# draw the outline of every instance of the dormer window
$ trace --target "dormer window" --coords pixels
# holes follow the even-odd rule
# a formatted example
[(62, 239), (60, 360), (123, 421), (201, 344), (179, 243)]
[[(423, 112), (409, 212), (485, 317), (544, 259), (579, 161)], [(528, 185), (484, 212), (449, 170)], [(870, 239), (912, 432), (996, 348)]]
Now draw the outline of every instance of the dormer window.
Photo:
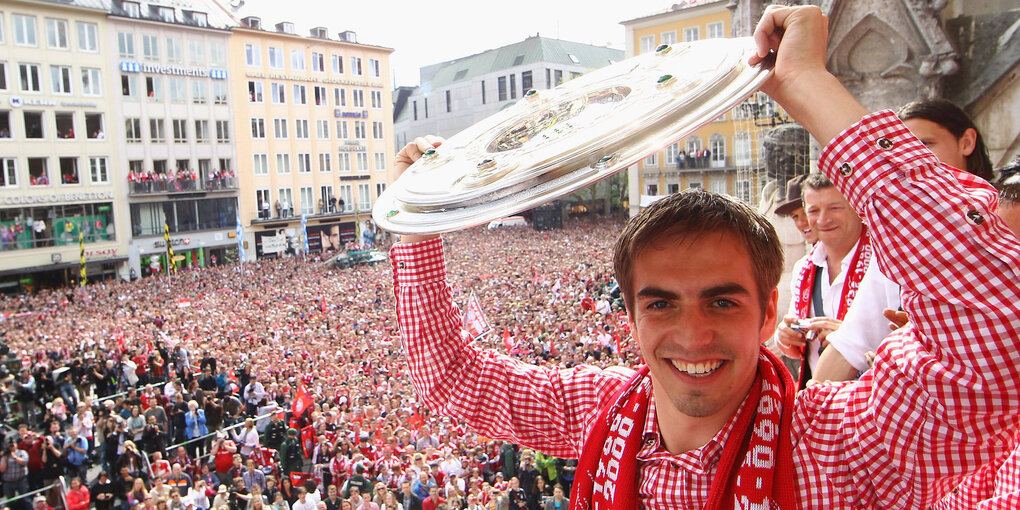
[(294, 24), (289, 22), (281, 22), (276, 25), (277, 32), (288, 34), (295, 34)]
[(242, 19), (242, 24), (247, 27), (251, 29), (258, 30), (262, 30), (261, 24), (261, 20), (257, 17), (250, 16)]
[(140, 4), (137, 2), (126, 1), (122, 3), (122, 8), (125, 14), (130, 17), (136, 18), (140, 17)]
[(176, 21), (174, 10), (172, 7), (160, 6), (151, 6), (151, 9), (154, 11), (155, 17), (165, 22), (172, 23)]

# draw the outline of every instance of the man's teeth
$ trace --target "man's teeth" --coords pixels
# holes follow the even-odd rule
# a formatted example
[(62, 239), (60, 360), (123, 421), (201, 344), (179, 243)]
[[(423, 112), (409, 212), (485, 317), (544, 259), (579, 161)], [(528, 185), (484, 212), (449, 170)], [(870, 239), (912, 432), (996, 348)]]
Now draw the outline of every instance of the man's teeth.
[(721, 366), (723, 362), (721, 361), (707, 362), (693, 363), (683, 362), (675, 360), (670, 360), (675, 368), (680, 371), (692, 375), (700, 375), (712, 372)]

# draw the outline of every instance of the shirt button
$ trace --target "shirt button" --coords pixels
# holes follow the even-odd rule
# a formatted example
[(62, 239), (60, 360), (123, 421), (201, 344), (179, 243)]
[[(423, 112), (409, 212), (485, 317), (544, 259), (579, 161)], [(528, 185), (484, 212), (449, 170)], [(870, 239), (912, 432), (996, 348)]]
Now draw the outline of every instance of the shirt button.
[(985, 221), (982, 215), (978, 210), (971, 210), (967, 211), (966, 215), (969, 221), (975, 225), (980, 225)]
[(654, 438), (647, 438), (643, 441), (646, 446), (650, 446), (654, 444), (655, 441)]
[(405, 268), (405, 263), (403, 261), (399, 261), (401, 262), (398, 262), (398, 268), (402, 269)]
[(845, 163), (840, 166), (839, 171), (840, 174), (845, 177), (850, 175), (852, 172), (852, 167), (847, 163)]
[(892, 141), (887, 138), (884, 137), (879, 139), (878, 144), (880, 148), (888, 150), (889, 149), (893, 148), (894, 144)]

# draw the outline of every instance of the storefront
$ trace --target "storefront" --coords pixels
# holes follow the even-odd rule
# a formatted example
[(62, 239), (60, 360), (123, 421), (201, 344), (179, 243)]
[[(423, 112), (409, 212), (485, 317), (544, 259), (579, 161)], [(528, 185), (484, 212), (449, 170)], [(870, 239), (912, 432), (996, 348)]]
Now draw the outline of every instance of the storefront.
[[(171, 235), (170, 240), (177, 269), (182, 270), (238, 263), (238, 248), (236, 234), (233, 230)], [(162, 237), (134, 239), (130, 246), (131, 254), (129, 263), (135, 275), (149, 276), (155, 273), (166, 273), (168, 266), (166, 242)]]

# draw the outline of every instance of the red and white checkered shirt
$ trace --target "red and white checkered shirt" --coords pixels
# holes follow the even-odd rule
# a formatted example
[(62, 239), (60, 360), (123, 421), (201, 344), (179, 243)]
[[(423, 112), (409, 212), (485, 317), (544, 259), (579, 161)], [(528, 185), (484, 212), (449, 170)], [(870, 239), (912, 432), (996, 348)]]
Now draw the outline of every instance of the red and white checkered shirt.
[[(904, 304), (914, 323), (891, 334), (880, 348), (873, 369), (854, 382), (816, 385), (798, 395), (793, 421), (796, 485), (801, 508), (928, 508), (960, 484), (961, 478), (1012, 450), (1020, 405), (1020, 350), (1016, 346), (1020, 324), (1020, 244), (995, 215), (996, 194), (984, 181), (941, 165), (890, 111), (869, 115), (837, 137), (824, 151), (820, 166), (870, 226), (880, 268), (903, 288)], [(414, 385), (422, 398), (434, 411), (466, 421), (483, 435), (517, 442), (556, 456), (578, 457), (597, 409), (632, 372), (624, 368), (599, 369), (587, 365), (559, 371), (531, 365), (476, 347), (461, 330), (462, 320), (447, 285), (441, 240), (394, 246), (392, 252), (398, 319)], [(673, 456), (661, 446), (653, 407), (645, 428), (645, 442), (639, 454), (640, 499), (644, 508), (703, 508), (732, 419), (705, 447)]]

